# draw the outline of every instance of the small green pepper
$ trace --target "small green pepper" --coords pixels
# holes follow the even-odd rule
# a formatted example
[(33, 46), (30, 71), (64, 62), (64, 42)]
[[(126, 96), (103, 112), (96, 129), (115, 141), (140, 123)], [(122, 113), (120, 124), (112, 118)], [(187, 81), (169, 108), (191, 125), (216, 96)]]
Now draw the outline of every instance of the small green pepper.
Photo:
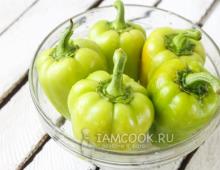
[(200, 41), (199, 40), (201, 39), (201, 35), (200, 31), (194, 29), (184, 30), (180, 30), (167, 27), (161, 27), (163, 28), (158, 28), (153, 31), (149, 36), (144, 45), (142, 55), (141, 78), (141, 80), (142, 84), (146, 85), (153, 74), (158, 67), (163, 63), (171, 59), (176, 58), (189, 57), (194, 59), (203, 64), (204, 64), (205, 60), (205, 52), (203, 47)]
[[(153, 134), (154, 142), (161, 145), (166, 144), (164, 145), (176, 143), (191, 136), (196, 132), (207, 124), (213, 117), (218, 109), (220, 100), (219, 96), (220, 90), (220, 81), (205, 70), (200, 63), (192, 60), (182, 59), (173, 59), (161, 65), (156, 71), (150, 81), (148, 87), (148, 92), (151, 99), (155, 107), (155, 120), (152, 126), (151, 130), (151, 134)], [(165, 136), (165, 139), (170, 139), (166, 141), (158, 139), (162, 136)]]
[(83, 39), (69, 40), (73, 33), (73, 25), (72, 20), (69, 28), (65, 31), (64, 35), (56, 46), (46, 50), (41, 53), (38, 57), (36, 63), (37, 70), (40, 83), (45, 93), (58, 112), (60, 112), (64, 117), (69, 119), (70, 116), (67, 105), (67, 97), (70, 90), (74, 83), (81, 79), (86, 77), (92, 72), (100, 69), (107, 70), (107, 66), (105, 57), (101, 53), (101, 51), (97, 45), (93, 42), (89, 40)]
[(114, 4), (114, 5), (117, 10), (117, 16), (115, 21), (111, 22), (104, 20), (99, 21), (94, 25), (92, 27), (89, 33), (89, 38), (97, 43), (100, 47), (104, 54), (107, 58), (108, 65), (110, 70), (110, 72), (112, 72), (113, 66), (113, 62), (112, 57), (116, 49), (121, 48), (125, 51), (128, 57), (126, 66), (125, 67), (125, 74), (136, 80), (138, 80), (139, 72), (139, 68), (141, 57), (142, 50), (146, 36), (144, 35), (146, 34), (143, 28), (139, 25), (135, 24), (131, 22), (125, 22), (124, 15), (124, 6), (121, 0), (116, 0)]
[[(133, 134), (131, 135), (146, 134), (152, 123), (154, 118), (154, 110), (151, 102), (146, 95), (146, 89), (132, 79), (125, 75), (123, 75), (126, 59), (126, 55), (121, 48), (114, 52), (114, 68), (112, 77), (109, 73), (102, 71), (97, 71), (91, 74), (85, 79), (78, 81), (72, 88), (69, 94), (68, 103), (69, 110), (71, 114), (73, 133), (76, 138), (81, 141), (86, 138), (86, 141), (97, 146), (109, 149), (122, 150), (128, 150), (130, 146), (131, 142), (128, 141), (125, 143), (118, 141), (103, 141), (104, 136), (108, 136), (109, 140), (113, 135), (116, 139), (118, 135), (126, 135)], [(109, 146), (104, 144), (117, 144), (114, 146)], [(102, 138), (98, 139), (100, 134)]]

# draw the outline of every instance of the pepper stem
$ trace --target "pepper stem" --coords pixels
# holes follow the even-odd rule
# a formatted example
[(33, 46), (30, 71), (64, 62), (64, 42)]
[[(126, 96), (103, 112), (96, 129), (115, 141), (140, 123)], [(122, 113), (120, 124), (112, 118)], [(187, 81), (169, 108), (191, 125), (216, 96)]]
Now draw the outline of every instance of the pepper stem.
[(125, 28), (126, 26), (124, 15), (124, 5), (122, 1), (121, 0), (117, 0), (114, 2), (114, 6), (117, 10), (117, 15), (115, 21), (113, 23), (113, 27), (117, 30), (119, 30)]
[(199, 41), (201, 39), (201, 35), (200, 31), (194, 29), (190, 29), (185, 31), (184, 31), (175, 35), (167, 35), (165, 38), (165, 44), (166, 48), (167, 48), (173, 52), (177, 55), (191, 55), (194, 49), (195, 45), (195, 43), (191, 40), (195, 40)]
[(189, 86), (196, 82), (202, 81), (207, 83), (210, 84), (210, 85), (214, 91), (216, 93), (220, 95), (220, 81), (218, 79), (207, 72), (202, 72), (198, 73), (194, 73), (188, 74), (185, 78), (185, 85), (188, 86)]
[(106, 90), (109, 95), (115, 96), (119, 96), (124, 94), (123, 87), (123, 74), (127, 58), (127, 56), (125, 52), (121, 49), (117, 49), (114, 53), (113, 59), (114, 65), (113, 73), (111, 83), (110, 81), (109, 85), (108, 85)]
[(74, 21), (70, 20), (70, 26), (65, 30), (64, 34), (60, 40), (56, 48), (55, 52), (53, 56), (55, 59), (59, 59), (61, 58), (71, 51), (72, 52), (74, 52), (75, 48), (74, 49), (74, 45), (72, 41), (71, 46), (69, 40), (73, 33), (73, 22)]

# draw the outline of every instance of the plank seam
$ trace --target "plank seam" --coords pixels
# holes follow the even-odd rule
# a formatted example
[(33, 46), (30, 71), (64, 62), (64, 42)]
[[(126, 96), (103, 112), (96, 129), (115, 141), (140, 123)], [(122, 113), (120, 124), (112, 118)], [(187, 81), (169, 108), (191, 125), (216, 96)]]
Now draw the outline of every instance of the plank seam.
[(186, 156), (182, 161), (180, 165), (177, 170), (185, 170), (185, 169), (190, 161), (191, 161), (192, 157), (194, 156), (197, 151), (199, 147), (197, 148)]
[[(34, 145), (34, 148), (29, 151), (27, 155), (18, 165), (16, 169), (17, 170), (22, 170), (30, 164), (41, 150), (42, 150), (44, 146), (51, 138), (46, 132), (40, 139), (37, 143), (38, 144)], [(56, 124), (57, 127), (61, 127), (65, 122), (66, 121), (62, 116), (58, 118), (55, 124)]]
[(156, 7), (162, 2), (162, 0), (158, 0), (158, 2), (157, 0), (153, 6)]
[(43, 148), (45, 144), (49, 141), (51, 137), (48, 134), (44, 134), (34, 147), (28, 154), (24, 159), (22, 162), (20, 162), (16, 169), (17, 170), (22, 170), (26, 167), (33, 161), (36, 156)]
[(214, 10), (214, 9), (219, 1), (220, 0), (214, 0), (210, 5), (208, 9), (206, 11), (203, 16), (202, 16), (197, 24), (198, 25), (201, 27), (203, 26), (206, 21), (209, 17), (210, 15)]
[(94, 8), (98, 7), (104, 0), (97, 0), (93, 5), (88, 8), (88, 10)]
[(25, 85), (28, 80), (28, 69), (24, 74), (24, 75), (19, 78), (14, 84), (12, 84), (10, 88), (5, 92), (3, 94), (0, 98), (0, 110), (4, 107), (17, 92)]
[(0, 32), (0, 36), (1, 36), (6, 32), (17, 22), (31, 9), (33, 8), (31, 7), (34, 7), (39, 1), (40, 0), (36, 0), (26, 8), (20, 15), (16, 18), (4, 29), (2, 29), (4, 30)]

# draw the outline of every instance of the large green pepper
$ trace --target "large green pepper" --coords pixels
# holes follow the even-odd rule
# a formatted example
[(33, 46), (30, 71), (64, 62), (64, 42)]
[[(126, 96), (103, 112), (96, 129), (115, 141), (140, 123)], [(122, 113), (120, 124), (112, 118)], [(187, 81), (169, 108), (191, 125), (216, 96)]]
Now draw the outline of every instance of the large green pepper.
[(94, 25), (92, 27), (89, 33), (89, 37), (99, 45), (107, 59), (108, 64), (109, 66), (110, 72), (112, 72), (113, 66), (113, 62), (112, 58), (113, 54), (116, 49), (121, 48), (125, 51), (128, 57), (126, 66), (125, 67), (125, 74), (136, 80), (138, 80), (139, 68), (141, 58), (142, 48), (144, 44), (145, 38), (145, 32), (143, 28), (139, 25), (135, 24), (131, 22), (125, 22), (124, 15), (124, 6), (121, 0), (116, 0), (114, 4), (114, 5), (117, 10), (117, 16), (115, 21), (111, 22), (104, 20), (99, 21)]
[(70, 40), (70, 38), (73, 33), (73, 25), (72, 20), (70, 27), (65, 31), (64, 35), (56, 46), (46, 50), (39, 55), (37, 59), (37, 68), (39, 80), (42, 87), (45, 93), (58, 112), (59, 112), (66, 118), (70, 118), (70, 116), (67, 105), (67, 98), (69, 91), (74, 83), (81, 79), (86, 77), (89, 74), (94, 71), (102, 69), (107, 70), (106, 61), (104, 57), (101, 53), (100, 48), (93, 42), (89, 40), (83, 39)]
[(172, 144), (180, 141), (192, 135), (207, 124), (211, 120), (215, 114), (219, 105), (220, 81), (213, 76), (204, 69), (201, 64), (189, 58), (187, 59), (173, 59), (161, 65), (156, 71), (150, 81), (148, 87), (148, 92), (151, 99), (155, 107), (155, 120), (152, 126), (151, 131), (153, 135), (155, 143), (163, 145)]
[(186, 30), (180, 30), (167, 27), (161, 27), (163, 28), (158, 28), (153, 31), (149, 36), (146, 41), (144, 45), (142, 55), (141, 78), (141, 82), (145, 85), (146, 85), (156, 69), (163, 63), (171, 59), (176, 58), (186, 57), (187, 56), (193, 58), (199, 62), (203, 64), (204, 64), (205, 60), (205, 52), (203, 47), (200, 41), (199, 40), (201, 39), (201, 35), (200, 31), (192, 29)]
[[(68, 104), (71, 115), (73, 132), (74, 136), (81, 141), (85, 139), (91, 144), (109, 149), (123, 150), (132, 149), (131, 142), (126, 139), (120, 142), (121, 138), (129, 138), (129, 135), (133, 135), (146, 134), (152, 123), (154, 118), (154, 110), (151, 102), (146, 95), (146, 89), (132, 79), (125, 75), (123, 75), (126, 59), (126, 55), (121, 48), (114, 53), (114, 68), (112, 77), (109, 73), (102, 71), (98, 71), (91, 74), (85, 79), (78, 81), (71, 89), (68, 99)], [(104, 138), (112, 139), (113, 137), (117, 138), (117, 134), (119, 138), (116, 142), (102, 139)], [(134, 141), (134, 143), (138, 143), (138, 141)]]

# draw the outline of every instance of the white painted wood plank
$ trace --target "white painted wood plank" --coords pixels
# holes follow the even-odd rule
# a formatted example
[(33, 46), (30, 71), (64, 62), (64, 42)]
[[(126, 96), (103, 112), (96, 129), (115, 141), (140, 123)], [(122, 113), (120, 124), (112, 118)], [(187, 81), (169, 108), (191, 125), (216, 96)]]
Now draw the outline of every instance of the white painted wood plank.
[(9, 170), (15, 169), (18, 163), (24, 159), (27, 154), (31, 149), (34, 146), (44, 133), (40, 125), (38, 118), (38, 114), (34, 107), (34, 105), (31, 100), (29, 93), (28, 87), (26, 84), (11, 100), (0, 112), (0, 121), (1, 119), (0, 128), (0, 169)]
[[(41, 124), (39, 120), (37, 111), (34, 106), (31, 99), (29, 92), (28, 84), (26, 84), (11, 100), (0, 112), (0, 121), (1, 119), (0, 128), (0, 170), (10, 170), (15, 169), (18, 165), (28, 154), (32, 148), (36, 145), (39, 140), (45, 133), (41, 126)], [(86, 170), (93, 165), (85, 161), (81, 160), (70, 154), (58, 145), (51, 139), (46, 145), (42, 152), (36, 157), (36, 161), (29, 167), (26, 169), (47, 170), (55, 170), (66, 169), (84, 169)]]
[(194, 155), (188, 165), (187, 164), (186, 170), (219, 170), (220, 164), (219, 157), (220, 159), (220, 144), (219, 146), (220, 140), (220, 128), (218, 128), (212, 136), (210, 136), (208, 140), (202, 145)]
[(218, 0), (215, 7), (214, 7), (213, 11), (210, 15), (210, 16), (205, 23), (203, 27), (203, 28), (215, 41), (218, 45), (219, 47), (220, 45), (220, 21), (219, 23), (220, 17), (220, 1)]
[(30, 10), (16, 23), (6, 32), (0, 37), (0, 52), (1, 56), (0, 69), (3, 71), (0, 71), (0, 96), (2, 96), (12, 85), (15, 81), (19, 79), (21, 75), (25, 73), (36, 50), (38, 46), (45, 36), (56, 26), (61, 22), (70, 17), (76, 14), (85, 10), (93, 4), (97, 0), (86, 0), (82, 1), (74, 0), (41, 0)]
[(214, 0), (162, 0), (158, 7), (164, 9), (169, 10), (176, 13), (181, 15), (188, 19), (192, 20), (194, 22), (198, 22), (201, 17), (202, 16), (204, 15), (206, 11)]
[(92, 164), (86, 161), (79, 158), (67, 151), (59, 145), (52, 140), (50, 140), (44, 147), (42, 151), (37, 155), (33, 161), (26, 169), (27, 170), (73, 170), (89, 170), (90, 168), (93, 169), (94, 167)]
[[(220, 164), (219, 157), (220, 159), (220, 126), (213, 134), (198, 150), (191, 160), (186, 169), (187, 170), (208, 170), (206, 169), (215, 170), (219, 170)], [(216, 5), (213, 12), (205, 23), (203, 28), (215, 41), (218, 45), (220, 48), (220, 36), (219, 32), (220, 28), (220, 24), (219, 20), (220, 14), (220, 0)]]
[[(152, 6), (159, 0), (124, 0), (122, 1), (126, 4), (132, 4), (145, 5)], [(115, 0), (104, 0), (100, 5), (100, 6), (111, 5), (113, 4)]]
[(0, 3), (0, 33), (5, 29), (18, 17), (32, 4), (38, 0), (1, 0)]

